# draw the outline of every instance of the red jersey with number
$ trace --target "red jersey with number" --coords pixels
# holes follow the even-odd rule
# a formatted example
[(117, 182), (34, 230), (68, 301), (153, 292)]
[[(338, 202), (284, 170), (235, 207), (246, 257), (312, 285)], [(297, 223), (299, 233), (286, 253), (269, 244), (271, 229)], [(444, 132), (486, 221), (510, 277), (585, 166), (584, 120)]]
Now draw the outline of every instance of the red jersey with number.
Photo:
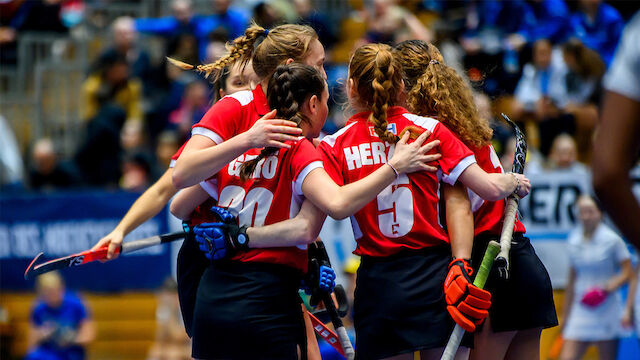
[[(459, 175), (469, 166), (476, 162), (473, 153), (443, 125), (433, 118), (423, 117), (410, 113), (402, 107), (392, 107), (388, 112), (388, 130), (397, 135), (408, 125), (431, 131), (429, 141), (439, 139), (441, 143), (437, 151), (443, 155), (437, 162), (440, 168), (437, 173), (421, 172), (401, 175), (372, 201), (350, 218), (357, 243), (355, 254), (381, 257), (394, 254), (405, 248), (419, 249), (444, 243), (448, 243), (449, 239), (439, 221), (439, 185), (441, 181), (454, 185)], [(373, 126), (367, 119), (370, 113), (366, 112), (354, 115), (340, 131), (323, 139), (318, 149), (323, 159), (325, 169), (336, 182), (341, 185), (354, 182), (367, 176), (380, 167), (392, 156), (395, 146), (381, 141), (375, 133)]]
[[(500, 235), (502, 230), (504, 210), (506, 205), (506, 200), (492, 201), (486, 201), (468, 188), (469, 197), (474, 215), (474, 237), (484, 233), (496, 235)], [(488, 173), (504, 173), (503, 169), (494, 148), (490, 145), (486, 145), (479, 149), (476, 149), (474, 153), (478, 164), (482, 169)], [(524, 226), (516, 216), (515, 228), (515, 232), (523, 233), (526, 231)]]
[[(252, 149), (234, 160), (213, 177), (200, 184), (216, 201), (218, 206), (229, 209), (233, 214), (238, 216), (238, 221), (241, 226), (262, 226), (280, 222), (297, 216), (304, 198), (302, 191), (302, 184), (305, 178), (312, 170), (322, 167), (322, 162), (312, 143), (303, 138), (295, 142), (288, 142), (293, 146), (289, 149), (280, 149), (276, 154), (260, 160), (252, 177), (245, 181), (240, 179), (240, 167), (246, 161), (256, 158), (260, 153), (261, 149)], [(301, 246), (258, 249), (254, 249), (236, 254), (232, 259), (243, 261), (267, 262), (287, 265), (306, 272), (307, 266), (307, 246)]]

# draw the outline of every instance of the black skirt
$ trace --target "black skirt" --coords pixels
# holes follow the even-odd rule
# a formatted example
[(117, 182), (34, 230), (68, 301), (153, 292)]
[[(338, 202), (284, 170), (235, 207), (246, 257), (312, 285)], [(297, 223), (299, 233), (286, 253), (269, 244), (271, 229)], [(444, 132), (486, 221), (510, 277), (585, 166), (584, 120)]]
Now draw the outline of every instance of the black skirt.
[(306, 335), (298, 291), (302, 274), (294, 269), (283, 265), (251, 262), (224, 261), (214, 263), (206, 269), (198, 287), (193, 325), (193, 339), (192, 356), (197, 359), (298, 359), (298, 347), (302, 354), (306, 355)]
[[(558, 325), (558, 321), (553, 298), (553, 291), (550, 279), (546, 269), (536, 254), (529, 239), (519, 234), (515, 234), (510, 253), (510, 272), (508, 281), (500, 278), (496, 266), (493, 267), (484, 289), (492, 292), (492, 303), (489, 313), (493, 332), (499, 332), (552, 327)], [(500, 241), (498, 235), (480, 235), (474, 239), (474, 245), (472, 255), (472, 262), (475, 273), (479, 267), (490, 240)]]
[[(446, 309), (444, 290), (444, 283), (448, 270), (448, 264), (451, 260), (450, 246), (446, 245), (415, 251), (408, 250), (389, 257), (380, 258), (363, 256), (357, 275), (354, 306), (354, 322), (356, 333), (356, 359), (378, 359), (415, 351), (444, 347), (448, 340), (455, 324)], [(465, 337), (462, 345), (471, 347), (473, 338)]]
[(204, 272), (210, 264), (210, 262), (199, 249), (195, 239), (191, 236), (184, 240), (178, 254), (177, 261), (177, 279), (179, 302), (185, 329), (189, 337), (192, 337), (192, 325), (196, 300), (197, 291), (200, 280)]

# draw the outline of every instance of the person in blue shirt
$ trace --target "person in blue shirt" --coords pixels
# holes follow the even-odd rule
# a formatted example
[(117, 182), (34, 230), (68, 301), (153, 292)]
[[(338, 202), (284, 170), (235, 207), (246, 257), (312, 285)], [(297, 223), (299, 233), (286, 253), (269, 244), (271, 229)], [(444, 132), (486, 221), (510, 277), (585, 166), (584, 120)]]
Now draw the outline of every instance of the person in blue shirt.
[(522, 36), (527, 43), (532, 43), (540, 39), (549, 39), (552, 43), (557, 44), (565, 40), (568, 34), (569, 28), (570, 12), (564, 0), (530, 0), (528, 3), (535, 18), (535, 25), (528, 22), (524, 22), (525, 27), (517, 33)]
[(570, 36), (579, 38), (586, 46), (598, 52), (607, 66), (611, 61), (622, 32), (624, 25), (624, 21), (620, 14), (614, 7), (599, 0), (580, 0), (580, 10), (572, 15), (571, 20), (571, 32)]
[(38, 300), (31, 314), (31, 319), (29, 335), (29, 344), (31, 349), (25, 358), (27, 360), (80, 360), (85, 359), (85, 346), (95, 339), (95, 331), (94, 326), (85, 307), (79, 298), (65, 290), (63, 280), (57, 272), (49, 272), (37, 278), (36, 287), (38, 294)]

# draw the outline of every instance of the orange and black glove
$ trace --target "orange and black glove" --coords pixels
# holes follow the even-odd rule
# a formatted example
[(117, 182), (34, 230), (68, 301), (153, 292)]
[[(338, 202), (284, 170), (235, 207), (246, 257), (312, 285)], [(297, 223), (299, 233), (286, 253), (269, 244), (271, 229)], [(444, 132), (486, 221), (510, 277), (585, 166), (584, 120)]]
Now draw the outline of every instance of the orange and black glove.
[(467, 261), (463, 259), (454, 259), (449, 265), (449, 271), (445, 281), (444, 287), (447, 305), (447, 310), (455, 322), (468, 332), (474, 332), (477, 326), (481, 324), (488, 315), (488, 310), (491, 304), (491, 293), (473, 285), (471, 278), (473, 270)]

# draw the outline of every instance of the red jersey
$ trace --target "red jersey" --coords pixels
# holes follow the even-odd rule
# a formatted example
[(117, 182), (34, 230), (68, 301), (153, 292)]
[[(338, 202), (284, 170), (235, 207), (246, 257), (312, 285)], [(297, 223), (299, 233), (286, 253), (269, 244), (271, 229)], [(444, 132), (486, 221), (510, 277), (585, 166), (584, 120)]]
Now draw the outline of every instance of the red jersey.
[[(440, 140), (439, 152), (443, 155), (437, 162), (440, 168), (439, 173), (420, 172), (401, 175), (372, 201), (350, 218), (357, 243), (355, 254), (374, 256), (389, 256), (405, 248), (418, 249), (449, 242), (448, 236), (439, 222), (439, 182), (443, 181), (454, 185), (459, 175), (469, 166), (476, 162), (473, 153), (443, 125), (433, 118), (417, 116), (400, 107), (392, 107), (388, 112), (388, 130), (397, 135), (407, 126), (415, 126), (432, 132), (429, 140)], [(323, 139), (318, 149), (323, 159), (325, 169), (336, 182), (341, 185), (354, 182), (367, 176), (383, 165), (392, 156), (395, 146), (381, 141), (375, 133), (373, 126), (367, 119), (370, 112), (355, 114), (340, 131)]]
[[(486, 233), (496, 235), (500, 235), (502, 230), (504, 209), (506, 205), (506, 199), (493, 202), (485, 200), (468, 188), (469, 197), (474, 215), (474, 236)], [(494, 148), (490, 145), (486, 145), (479, 149), (476, 149), (474, 153), (478, 164), (482, 169), (488, 173), (504, 173), (503, 169)], [(515, 228), (515, 232), (523, 233), (526, 231), (524, 226), (516, 216)]]
[(227, 96), (221, 99), (211, 107), (199, 122), (192, 127), (192, 135), (200, 135), (208, 137), (217, 144), (219, 144), (251, 128), (255, 122), (270, 111), (266, 97), (260, 85), (258, 85), (253, 91), (240, 91)]
[[(322, 162), (312, 143), (304, 137), (292, 144), (291, 149), (280, 149), (277, 154), (269, 156), (259, 162), (251, 179), (244, 181), (240, 179), (239, 173), (242, 163), (258, 156), (260, 149), (252, 149), (234, 160), (213, 177), (200, 184), (217, 202), (217, 206), (228, 208), (237, 217), (240, 225), (261, 226), (280, 222), (297, 216), (304, 198), (302, 191), (302, 184), (306, 176), (313, 170), (322, 166)], [(232, 259), (243, 261), (267, 262), (287, 265), (306, 272), (307, 266), (306, 246), (256, 249), (236, 254)]]

